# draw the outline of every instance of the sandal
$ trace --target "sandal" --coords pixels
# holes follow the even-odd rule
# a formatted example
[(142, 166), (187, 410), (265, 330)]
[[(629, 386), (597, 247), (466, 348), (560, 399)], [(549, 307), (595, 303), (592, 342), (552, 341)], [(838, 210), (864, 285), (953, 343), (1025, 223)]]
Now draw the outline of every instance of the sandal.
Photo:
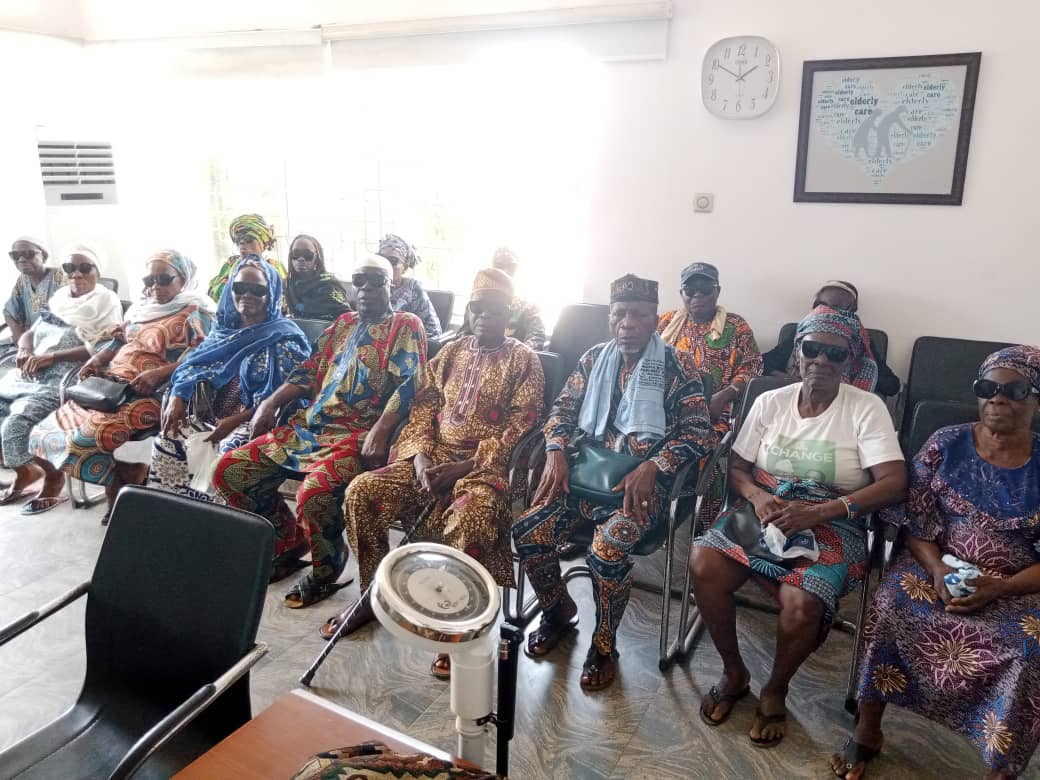
[(534, 659), (542, 658), (553, 650), (565, 636), (577, 631), (577, 607), (572, 600), (562, 603), (550, 611), (543, 611), (540, 622), (537, 628), (529, 634), (525, 648), (525, 654)]
[[(702, 722), (711, 727), (716, 727), (721, 725), (729, 719), (736, 703), (748, 695), (751, 687), (747, 686), (735, 693), (724, 693), (720, 691), (718, 685), (713, 685), (701, 705), (699, 712)], [(726, 704), (730, 707), (720, 719), (712, 719), (711, 714), (722, 704)]]
[[(619, 654), (615, 649), (608, 655), (601, 654), (594, 646), (590, 649), (583, 667), (579, 686), (586, 691), (598, 691), (606, 688), (613, 684), (617, 676), (619, 666), (618, 662)], [(592, 681), (597, 678), (597, 682)]]
[[(298, 609), (310, 606), (324, 600), (339, 590), (350, 585), (354, 580), (350, 578), (343, 582), (337, 582), (335, 578), (330, 581), (322, 582), (314, 579), (311, 574), (307, 574), (300, 580), (285, 594), (284, 601), (285, 606), (292, 609)], [(342, 573), (342, 569), (336, 576)]]
[(269, 583), (277, 582), (288, 577), (297, 571), (310, 564), (300, 558), (309, 552), (309, 545), (304, 543), (275, 557), (272, 566), (272, 571), (269, 579)]
[(337, 631), (342, 621), (349, 618), (349, 624), (340, 637), (347, 636), (376, 619), (370, 604), (358, 606), (358, 602), (354, 602), (351, 606), (327, 620), (319, 629), (319, 634), (325, 641), (330, 641)]
[(27, 502), (21, 507), (21, 515), (37, 515), (45, 513), (68, 501), (68, 497), (61, 496), (57, 497), (39, 497)]
[(432, 663), (430, 670), (432, 675), (439, 680), (450, 680), (451, 676), (451, 662), (450, 655), (446, 654), (438, 654)]
[(9, 486), (0, 491), (0, 506), (6, 506), (14, 503), (30, 494), (32, 491), (26, 489), (22, 489), (15, 491), (12, 486)]
[[(786, 723), (786, 712), (773, 715), (766, 715), (758, 706), (755, 713), (753, 727), (757, 724), (760, 734), (765, 726), (777, 724)], [(771, 748), (777, 746), (783, 739), (786, 733), (782, 733), (777, 736), (769, 739), (751, 737), (749, 733), (749, 740), (754, 746), (762, 748)]]
[(881, 753), (881, 748), (872, 748), (857, 742), (850, 736), (843, 745), (841, 754), (834, 754), (833, 758), (844, 761), (843, 774), (839, 774), (832, 766), (835, 776), (844, 778), (859, 764), (865, 765)]

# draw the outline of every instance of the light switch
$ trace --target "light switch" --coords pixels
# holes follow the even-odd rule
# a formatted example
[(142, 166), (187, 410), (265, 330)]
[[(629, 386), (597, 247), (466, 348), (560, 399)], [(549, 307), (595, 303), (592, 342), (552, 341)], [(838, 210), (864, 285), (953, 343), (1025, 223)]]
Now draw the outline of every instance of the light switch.
[(694, 197), (694, 211), (697, 213), (712, 213), (714, 206), (714, 193), (696, 193)]

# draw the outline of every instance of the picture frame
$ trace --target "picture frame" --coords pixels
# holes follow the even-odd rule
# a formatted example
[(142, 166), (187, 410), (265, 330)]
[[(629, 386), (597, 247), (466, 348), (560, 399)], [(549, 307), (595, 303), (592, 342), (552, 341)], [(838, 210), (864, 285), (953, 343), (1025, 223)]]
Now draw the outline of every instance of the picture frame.
[(878, 58), (804, 61), (794, 194), (795, 202), (961, 205), (981, 59), (981, 52)]

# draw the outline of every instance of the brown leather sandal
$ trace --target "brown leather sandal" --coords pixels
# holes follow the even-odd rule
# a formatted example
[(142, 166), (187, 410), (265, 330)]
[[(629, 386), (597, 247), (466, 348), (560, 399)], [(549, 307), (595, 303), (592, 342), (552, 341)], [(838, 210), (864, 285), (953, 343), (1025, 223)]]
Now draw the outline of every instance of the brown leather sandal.
[(576, 605), (571, 601), (560, 605), (555, 609), (542, 613), (540, 622), (536, 629), (529, 634), (525, 649), (525, 654), (534, 659), (540, 659), (552, 651), (564, 637), (577, 630)]
[(619, 670), (619, 653), (615, 650), (608, 655), (600, 654), (596, 648), (591, 647), (583, 666), (580, 681), (581, 688), (586, 691), (599, 691), (612, 685), (616, 678)]

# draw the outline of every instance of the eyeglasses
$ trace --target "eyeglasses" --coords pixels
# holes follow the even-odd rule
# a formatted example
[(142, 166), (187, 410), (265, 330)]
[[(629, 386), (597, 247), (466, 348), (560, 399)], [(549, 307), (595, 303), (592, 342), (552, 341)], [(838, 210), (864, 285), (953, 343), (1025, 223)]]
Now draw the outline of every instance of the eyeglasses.
[(65, 273), (70, 275), (77, 271), (78, 271), (83, 275), (89, 275), (95, 267), (92, 263), (81, 263), (77, 264), (73, 263), (63, 263), (62, 268)]
[(693, 297), (697, 295), (704, 296), (711, 296), (717, 291), (717, 285), (706, 282), (704, 283), (692, 283), (681, 286), (681, 292), (688, 297)]
[(351, 278), (352, 285), (357, 289), (361, 289), (365, 287), (378, 288), (385, 286), (389, 281), (385, 275), (381, 273), (354, 273)]
[(315, 261), (316, 253), (307, 249), (297, 249), (299, 250), (294, 250), (290, 256), (290, 261), (301, 260), (309, 263)]
[(263, 284), (239, 281), (235, 281), (232, 285), (233, 295), (240, 296), (249, 295), (259, 298), (265, 298), (268, 294), (268, 287)]
[(846, 361), (849, 356), (849, 348), (827, 345), (812, 341), (801, 341), (801, 354), (808, 359), (817, 359), (822, 353), (830, 363), (841, 363)]
[(489, 304), (483, 301), (470, 301), (467, 305), (468, 311), (475, 317), (479, 317), (483, 315), (494, 316), (504, 316), (508, 310), (506, 306), (495, 304)]
[(249, 242), (254, 242), (261, 243), (257, 236), (249, 232), (240, 232), (235, 234), (234, 241), (236, 245)]
[(29, 260), (33, 259), (39, 250), (31, 249), (27, 249), (23, 250), (13, 250), (8, 253), (11, 260), (15, 262), (19, 261), (20, 259), (25, 260)]
[(152, 274), (142, 278), (143, 283), (145, 288), (158, 287), (169, 287), (178, 277), (171, 274)]
[(979, 399), (991, 399), (1000, 394), (1012, 401), (1023, 401), (1032, 394), (1039, 394), (1027, 380), (1018, 380), (1003, 384), (987, 379), (976, 379), (973, 384), (973, 392)]

